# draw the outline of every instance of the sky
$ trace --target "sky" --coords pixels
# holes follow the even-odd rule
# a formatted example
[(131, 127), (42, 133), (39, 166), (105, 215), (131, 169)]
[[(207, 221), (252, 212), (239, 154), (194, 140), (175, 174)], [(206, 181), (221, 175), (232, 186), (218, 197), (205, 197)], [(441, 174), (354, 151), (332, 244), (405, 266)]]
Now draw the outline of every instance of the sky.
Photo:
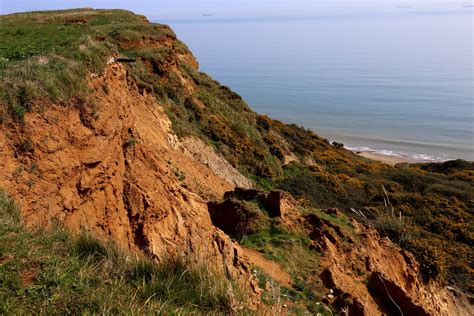
[(211, 14), (215, 16), (265, 16), (291, 14), (305, 14), (324, 11), (352, 11), (383, 10), (397, 8), (423, 8), (437, 6), (454, 6), (469, 5), (474, 4), (474, 0), (361, 0), (357, 1), (343, 0), (201, 0), (95, 0), (0, 0), (0, 14), (6, 14), (16, 12), (86, 7), (101, 8), (118, 8), (130, 10), (145, 15), (151, 19), (166, 19), (199, 17), (206, 14)]

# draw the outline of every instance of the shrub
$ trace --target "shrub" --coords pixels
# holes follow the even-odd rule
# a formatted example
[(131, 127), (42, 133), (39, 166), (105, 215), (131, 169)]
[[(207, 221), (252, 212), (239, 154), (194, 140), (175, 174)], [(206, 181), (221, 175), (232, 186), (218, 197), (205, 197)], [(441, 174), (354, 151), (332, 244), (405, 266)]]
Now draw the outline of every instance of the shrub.
[(124, 144), (124, 147), (128, 147), (133, 146), (139, 143), (140, 142), (136, 139), (134, 138), (130, 138), (126, 140)]
[(474, 170), (474, 162), (465, 161), (465, 160), (458, 159), (456, 160), (452, 160), (441, 163), (433, 163), (419, 164), (417, 165), (420, 169), (435, 173), (440, 173), (449, 174), (454, 173), (459, 171), (470, 170)]
[(304, 197), (310, 200), (313, 206), (317, 208), (326, 208), (337, 207), (343, 209), (350, 205), (363, 205), (368, 199), (366, 194), (363, 188), (355, 187), (350, 183), (344, 183), (337, 177), (325, 172), (314, 172), (306, 175), (297, 176), (282, 180), (278, 186), (281, 189), (289, 192), (293, 195), (299, 197)]
[(418, 239), (408, 240), (406, 247), (411, 251), (416, 254), (417, 261), (420, 265), (420, 271), (424, 280), (427, 281), (432, 280), (436, 280), (441, 282), (445, 282), (447, 276), (446, 259), (440, 251), (434, 246), (422, 240)]
[(384, 171), (382, 174), (391, 180), (397, 182), (403, 186), (404, 190), (412, 192), (422, 192), (438, 180), (435, 176), (422, 174), (412, 170), (399, 170), (393, 169), (389, 171)]
[(474, 188), (471, 186), (465, 185), (461, 188), (457, 187), (451, 182), (446, 184), (437, 183), (430, 186), (426, 189), (426, 192), (431, 193), (437, 193), (445, 196), (448, 197), (454, 196), (463, 200), (467, 200), (472, 199), (474, 195), (472, 191), (470, 191)]
[(33, 142), (29, 139), (23, 139), (16, 144), (16, 152), (19, 154), (23, 154), (34, 151), (33, 150)]

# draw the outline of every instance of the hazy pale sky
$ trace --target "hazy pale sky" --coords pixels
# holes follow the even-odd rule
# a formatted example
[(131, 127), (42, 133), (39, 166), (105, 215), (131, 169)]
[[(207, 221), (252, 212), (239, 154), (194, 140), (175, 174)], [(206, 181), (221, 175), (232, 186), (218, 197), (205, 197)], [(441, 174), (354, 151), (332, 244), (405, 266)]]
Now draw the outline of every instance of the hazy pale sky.
[(463, 4), (472, 4), (474, 0), (363, 0), (359, 1), (339, 0), (202, 0), (126, 0), (68, 0), (0, 0), (0, 14), (5, 14), (24, 11), (59, 9), (83, 7), (104, 8), (117, 8), (126, 9), (143, 14), (151, 18), (165, 18), (198, 17), (204, 14), (211, 14), (215, 16), (255, 16), (297, 14), (305, 14), (323, 11), (347, 11), (386, 10), (397, 8), (407, 8), (422, 9), (434, 6), (450, 6), (459, 8)]

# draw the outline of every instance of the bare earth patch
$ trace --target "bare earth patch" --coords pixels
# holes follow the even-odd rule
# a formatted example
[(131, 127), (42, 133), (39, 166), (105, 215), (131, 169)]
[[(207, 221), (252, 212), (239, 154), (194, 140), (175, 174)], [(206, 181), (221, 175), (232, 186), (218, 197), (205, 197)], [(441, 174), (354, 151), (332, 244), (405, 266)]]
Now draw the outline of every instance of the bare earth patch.
[(291, 277), (279, 264), (274, 261), (269, 260), (264, 257), (261, 253), (253, 249), (247, 248), (242, 247), (245, 254), (250, 260), (251, 264), (261, 269), (266, 273), (274, 280), (286, 287), (293, 288)]

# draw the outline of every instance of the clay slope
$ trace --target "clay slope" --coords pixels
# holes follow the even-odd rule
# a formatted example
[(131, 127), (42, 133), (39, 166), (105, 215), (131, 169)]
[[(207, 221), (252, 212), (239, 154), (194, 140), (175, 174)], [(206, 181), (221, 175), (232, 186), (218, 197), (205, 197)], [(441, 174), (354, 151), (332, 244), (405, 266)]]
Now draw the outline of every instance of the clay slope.
[[(45, 227), (57, 220), (74, 230), (85, 229), (118, 242), (121, 246), (136, 250), (142, 250), (158, 260), (180, 256), (195, 257), (211, 261), (213, 265), (251, 284), (254, 298), (257, 292), (250, 278), (249, 267), (240, 248), (221, 231), (212, 225), (207, 210), (206, 202), (209, 197), (220, 197), (225, 191), (233, 188), (235, 183), (241, 183), (243, 177), (228, 164), (220, 170), (228, 175), (222, 178), (187, 151), (170, 129), (170, 123), (162, 108), (155, 98), (140, 94), (134, 83), (121, 63), (112, 63), (107, 66), (105, 73), (89, 80), (93, 92), (86, 104), (63, 106), (55, 104), (37, 104), (37, 110), (25, 115), (24, 124), (16, 126), (16, 130), (7, 130), (0, 124), (0, 186), (6, 189), (20, 201), (24, 220), (29, 227)], [(201, 149), (208, 161), (221, 160), (201, 143), (200, 148), (194, 147), (194, 156)]]

